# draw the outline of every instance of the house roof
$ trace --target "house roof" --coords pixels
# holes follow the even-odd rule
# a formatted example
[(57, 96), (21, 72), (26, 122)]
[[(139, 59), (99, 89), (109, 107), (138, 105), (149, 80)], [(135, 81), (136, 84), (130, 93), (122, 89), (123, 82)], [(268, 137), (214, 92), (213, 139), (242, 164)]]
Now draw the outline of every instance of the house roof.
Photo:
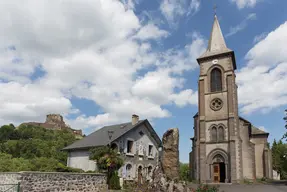
[[(162, 142), (150, 124), (147, 119), (144, 120), (139, 120), (137, 124), (134, 125), (130, 122), (119, 124), (112, 125), (101, 128), (87, 136), (82, 139), (77, 141), (70, 145), (64, 148), (63, 150), (66, 150), (81, 149), (107, 145), (111, 142), (115, 140), (120, 137), (126, 133), (139, 126), (139, 125), (146, 124), (148, 128), (152, 133), (151, 135), (154, 137), (158, 144)], [(108, 131), (113, 131), (113, 133), (111, 139), (109, 139)]]

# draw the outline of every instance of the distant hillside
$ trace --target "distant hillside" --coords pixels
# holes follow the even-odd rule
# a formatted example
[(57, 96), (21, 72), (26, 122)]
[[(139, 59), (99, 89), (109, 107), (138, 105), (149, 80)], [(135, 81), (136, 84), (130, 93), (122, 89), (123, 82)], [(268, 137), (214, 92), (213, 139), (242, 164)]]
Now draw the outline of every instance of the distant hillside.
[(5, 125), (0, 128), (0, 172), (19, 171), (62, 171), (66, 172), (75, 171), (80, 171), (82, 170), (73, 169), (66, 167), (67, 156), (66, 152), (60, 150), (77, 140), (76, 136), (69, 130), (65, 129), (62, 130), (60, 129), (53, 130), (42, 127), (35, 125), (27, 124), (23, 124), (16, 128), (13, 124)]
[(54, 130), (67, 130), (72, 132), (78, 138), (82, 138), (82, 130), (79, 130), (73, 129), (67, 125), (66, 124), (63, 119), (63, 117), (59, 114), (49, 114), (46, 116), (46, 120), (44, 123), (36, 122), (26, 122), (21, 124), (20, 126), (23, 125), (28, 125), (39, 126), (47, 129)]

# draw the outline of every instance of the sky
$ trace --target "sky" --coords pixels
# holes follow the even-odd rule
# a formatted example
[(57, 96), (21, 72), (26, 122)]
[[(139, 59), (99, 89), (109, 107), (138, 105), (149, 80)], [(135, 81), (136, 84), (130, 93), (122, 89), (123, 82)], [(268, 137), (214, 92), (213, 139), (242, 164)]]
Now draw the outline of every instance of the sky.
[(180, 132), (180, 161), (187, 162), (191, 146), (190, 138), (193, 137), (193, 116), (198, 111), (197, 92), (197, 84), (199, 73), (199, 67), (196, 59), (206, 50), (214, 16), (214, 5), (217, 4), (216, 13), (228, 47), (235, 51), (237, 64), (236, 81), (238, 88), (239, 110), (240, 115), (252, 122), (256, 126), (270, 133), (269, 140), (280, 139), (285, 131), (283, 118), (287, 103), (287, 1), (282, 0), (133, 0), (2, 0), (0, 4), (0, 94), (0, 124), (12, 123), (16, 125), (31, 121), (44, 122), (47, 113), (62, 113), (67, 124), (76, 129), (82, 129), (84, 133), (88, 134), (106, 125), (129, 122), (132, 114), (137, 114), (142, 119), (149, 119), (160, 138), (167, 129), (177, 127)]

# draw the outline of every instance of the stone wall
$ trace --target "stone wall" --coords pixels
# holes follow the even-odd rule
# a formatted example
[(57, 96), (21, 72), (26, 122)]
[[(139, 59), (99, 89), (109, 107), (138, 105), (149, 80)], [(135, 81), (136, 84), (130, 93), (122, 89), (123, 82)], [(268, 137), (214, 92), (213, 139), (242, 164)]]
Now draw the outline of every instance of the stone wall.
[[(21, 172), (17, 173), (0, 173), (0, 186), (4, 184), (15, 184), (20, 183), (20, 192), (37, 192), (41, 191), (58, 192), (63, 192), (67, 191), (72, 192), (79, 192), (83, 191), (90, 192), (98, 192), (107, 191), (106, 176), (102, 174), (89, 174), (83, 173), (85, 174), (77, 173), (58, 173), (30, 172)], [(12, 191), (16, 191), (15, 189)]]
[(17, 185), (19, 181), (20, 177), (20, 174), (18, 173), (0, 173), (0, 191), (12, 192), (16, 192)]

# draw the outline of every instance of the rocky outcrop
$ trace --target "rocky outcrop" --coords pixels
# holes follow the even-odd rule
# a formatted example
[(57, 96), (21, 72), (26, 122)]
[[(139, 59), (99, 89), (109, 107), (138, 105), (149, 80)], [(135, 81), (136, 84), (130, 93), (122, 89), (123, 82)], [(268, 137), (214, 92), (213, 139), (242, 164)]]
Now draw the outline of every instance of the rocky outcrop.
[(178, 149), (179, 145), (179, 132), (177, 128), (173, 129), (170, 129), (166, 132), (164, 133), (162, 141), (163, 143), (163, 154), (162, 158), (159, 162), (158, 166), (154, 169), (151, 182), (148, 184), (148, 188), (147, 191), (150, 192), (191, 192), (192, 190), (187, 187), (185, 183), (181, 182), (179, 182), (179, 153)]
[(48, 114), (46, 117), (46, 121), (44, 123), (34, 122), (28, 122), (20, 124), (22, 125), (28, 125), (39, 126), (47, 129), (56, 130), (68, 130), (72, 132), (77, 136), (82, 136), (82, 130), (76, 130), (71, 128), (64, 122), (63, 117), (59, 114)]
[(163, 169), (165, 174), (168, 179), (179, 179), (179, 132), (177, 128), (172, 128), (174, 129), (170, 129), (164, 133), (162, 141), (163, 145), (163, 152), (162, 163)]

